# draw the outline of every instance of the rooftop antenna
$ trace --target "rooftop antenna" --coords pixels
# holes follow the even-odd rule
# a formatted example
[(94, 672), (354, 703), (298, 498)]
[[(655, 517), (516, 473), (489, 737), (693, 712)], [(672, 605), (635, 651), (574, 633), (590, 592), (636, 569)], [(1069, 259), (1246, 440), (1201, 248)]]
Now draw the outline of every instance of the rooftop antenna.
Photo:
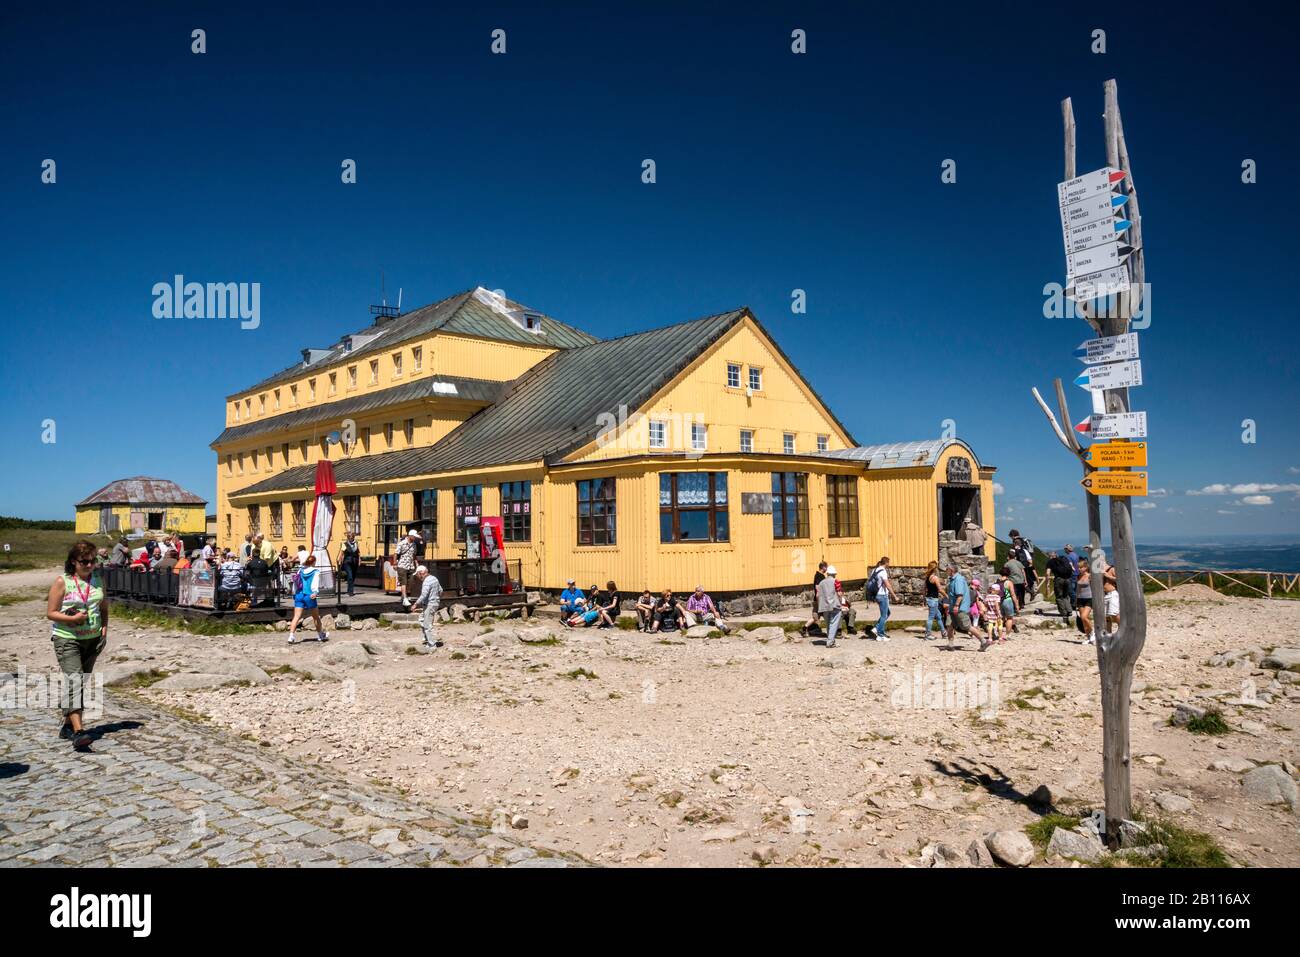
[(400, 312), (400, 289), (399, 293), (399, 307), (391, 307), (387, 305), (386, 294), (386, 276), (381, 268), (381, 306), (370, 305), (370, 314), (376, 316), (376, 325), (381, 325), (383, 321), (397, 316)]
[(397, 306), (397, 309), (399, 316), (401, 312), (402, 294), (403, 289), (399, 286), (399, 294)]
[(385, 276), (382, 267), (381, 270), (381, 303), (383, 306), (387, 306), (386, 297)]

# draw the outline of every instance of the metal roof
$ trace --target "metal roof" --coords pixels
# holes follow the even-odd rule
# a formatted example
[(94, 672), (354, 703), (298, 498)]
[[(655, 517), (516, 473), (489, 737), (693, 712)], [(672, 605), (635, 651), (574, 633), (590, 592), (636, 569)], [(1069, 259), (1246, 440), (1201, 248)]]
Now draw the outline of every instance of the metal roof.
[(952, 445), (959, 445), (970, 454), (977, 468), (982, 467), (975, 453), (966, 443), (956, 439), (932, 439), (918, 441), (868, 445), (821, 453), (819, 457), (866, 462), (866, 469), (907, 468), (933, 466), (945, 449)]
[(93, 505), (125, 504), (160, 505), (207, 505), (206, 501), (169, 480), (142, 476), (114, 480), (77, 503), (77, 507)]
[[(333, 470), (340, 485), (543, 460), (552, 463), (599, 436), (602, 415), (618, 415), (622, 406), (630, 416), (743, 319), (756, 321), (747, 306), (724, 313), (552, 353), (507, 386), (500, 401), (474, 414), (433, 446), (375, 454), (336, 462)], [(231, 497), (277, 491), (299, 491), (313, 487), (315, 466), (298, 466), (233, 493)], [(784, 361), (790, 362), (773, 339), (767, 336)], [(834, 422), (853, 439), (827, 408)]]
[(269, 417), (263, 420), (227, 428), (212, 442), (212, 446), (229, 441), (292, 430), (317, 422), (341, 421), (344, 417), (360, 414), (403, 402), (428, 398), (455, 398), (491, 403), (499, 399), (506, 382), (451, 376), (426, 376), (408, 383), (354, 397)]
[[(595, 337), (517, 302), (496, 296), (479, 286), (385, 321), (380, 325), (371, 324), (351, 334), (358, 337), (374, 336), (362, 345), (349, 351), (344, 348), (343, 337), (328, 347), (314, 351), (317, 359), (308, 366), (301, 361), (253, 385), (231, 394), (228, 398), (297, 378), (314, 369), (322, 369), (346, 359), (368, 356), (437, 331), (444, 331), (462, 335), (565, 349), (597, 342)], [(540, 318), (539, 328), (533, 332), (522, 327), (518, 319), (526, 313)]]

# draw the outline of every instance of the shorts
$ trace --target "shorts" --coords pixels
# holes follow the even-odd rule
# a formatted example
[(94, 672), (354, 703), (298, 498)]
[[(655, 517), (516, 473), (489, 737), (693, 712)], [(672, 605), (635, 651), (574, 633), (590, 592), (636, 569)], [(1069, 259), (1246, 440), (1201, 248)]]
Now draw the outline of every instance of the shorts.
[(1078, 597), (1076, 600), (1079, 608), (1092, 608), (1092, 601), (1091, 597)]
[(594, 609), (583, 613), (582, 615), (584, 623), (590, 625), (599, 619), (600, 615), (599, 610), (594, 610)]
[(1105, 593), (1105, 612), (1107, 617), (1119, 617), (1120, 613), (1120, 607), (1119, 596), (1117, 591)]
[(971, 618), (968, 612), (957, 611), (950, 616), (953, 627), (955, 631), (963, 633), (969, 633), (972, 627)]
[(411, 582), (415, 575), (414, 569), (410, 569), (399, 567), (396, 570), (397, 579), (400, 586), (408, 586)]
[(310, 610), (318, 608), (318, 602), (317, 598), (300, 593), (294, 595), (294, 607), (304, 609)]

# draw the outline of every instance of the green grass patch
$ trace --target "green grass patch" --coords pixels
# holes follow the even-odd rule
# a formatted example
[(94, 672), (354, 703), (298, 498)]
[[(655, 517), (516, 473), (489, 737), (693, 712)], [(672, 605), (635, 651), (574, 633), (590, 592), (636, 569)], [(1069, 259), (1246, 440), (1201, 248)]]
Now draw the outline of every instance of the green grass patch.
[(139, 689), (146, 688), (170, 676), (170, 672), (155, 669), (151, 669), (147, 672), (142, 672), (131, 675), (129, 680), (126, 684), (126, 688)]
[(1053, 831), (1058, 827), (1070, 830), (1076, 830), (1081, 822), (1079, 817), (1054, 813), (1050, 813), (1027, 825), (1023, 829), (1034, 845), (1040, 849), (1045, 849), (1050, 841)]
[[(21, 570), (62, 567), (69, 551), (74, 544), (86, 540), (99, 547), (111, 548), (116, 542), (116, 536), (93, 535), (80, 535), (71, 529), (23, 528), (6, 527), (0, 530), (0, 543), (8, 544), (11, 548), (7, 553), (0, 547), (0, 571)], [(144, 545), (142, 540), (132, 545)]]
[(265, 634), (265, 625), (233, 622), (217, 618), (189, 619), (169, 616), (151, 608), (135, 608), (116, 603), (111, 606), (110, 617), (128, 620), (140, 625), (183, 631), (190, 634), (208, 636), (258, 634)]
[(568, 672), (559, 673), (558, 677), (574, 680), (581, 678), (588, 680), (598, 680), (598, 677), (595, 673), (581, 667)]
[(1203, 716), (1191, 718), (1185, 726), (1190, 733), (1204, 735), (1221, 735), (1230, 733), (1232, 729), (1228, 726), (1221, 712), (1216, 709), (1210, 709)]
[(804, 622), (800, 621), (747, 621), (741, 624), (741, 628), (746, 631), (752, 631), (764, 627), (776, 627), (781, 629), (786, 632), (799, 632), (803, 626)]
[(520, 639), (521, 643), (532, 646), (556, 646), (562, 644), (562, 640), (553, 634), (545, 638), (531, 640), (527, 639)]
[(25, 602), (34, 601), (47, 597), (49, 591), (42, 589), (25, 589), (18, 591), (0, 594), (0, 607), (5, 607)]
[[(1134, 842), (1134, 846), (1139, 847), (1158, 845), (1165, 849), (1163, 855), (1147, 859), (1145, 866), (1168, 868), (1227, 868), (1233, 866), (1230, 858), (1210, 835), (1183, 827), (1167, 819), (1143, 820), (1142, 816), (1134, 815), (1147, 826)], [(1142, 863), (1142, 859), (1138, 858), (1129, 863)]]
[(451, 660), (465, 660), (467, 656), (463, 653), (458, 651), (453, 653), (449, 656)]
[(619, 616), (615, 621), (616, 626), (621, 630), (630, 631), (635, 630), (637, 626), (637, 619), (634, 617)]

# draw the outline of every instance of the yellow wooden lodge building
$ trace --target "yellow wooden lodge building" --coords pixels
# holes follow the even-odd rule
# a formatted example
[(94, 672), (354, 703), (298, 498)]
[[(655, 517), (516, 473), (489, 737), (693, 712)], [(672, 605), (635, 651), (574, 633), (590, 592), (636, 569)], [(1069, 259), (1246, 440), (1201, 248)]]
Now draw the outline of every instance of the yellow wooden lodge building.
[(881, 554), (898, 566), (919, 567), (937, 556), (939, 533), (970, 517), (994, 533), (993, 470), (957, 439), (860, 446), (747, 308), (604, 341), (481, 287), (401, 315), (380, 315), (372, 325), (323, 348), (306, 348), (296, 364), (226, 399), (226, 428), (211, 445), (217, 455), (217, 533), (221, 544), (233, 546), (259, 530), (276, 546), (307, 544), (316, 461), (329, 458), (338, 484), (335, 542), (355, 530), (365, 556), (389, 555), (408, 527), (422, 530), (427, 558), (450, 559), (463, 556), (466, 516), (502, 516), (507, 559), (519, 559), (525, 586), (555, 591), (572, 578), (585, 588), (614, 579), (626, 595), (642, 588), (687, 590), (701, 583), (717, 595), (807, 587), (819, 559), (837, 565), (842, 582), (861, 580)]
[(169, 480), (142, 476), (114, 481), (92, 493), (75, 505), (75, 532), (84, 535), (118, 532), (143, 531), (164, 531), (184, 533), (202, 533), (206, 530), (205, 507), (207, 501)]

